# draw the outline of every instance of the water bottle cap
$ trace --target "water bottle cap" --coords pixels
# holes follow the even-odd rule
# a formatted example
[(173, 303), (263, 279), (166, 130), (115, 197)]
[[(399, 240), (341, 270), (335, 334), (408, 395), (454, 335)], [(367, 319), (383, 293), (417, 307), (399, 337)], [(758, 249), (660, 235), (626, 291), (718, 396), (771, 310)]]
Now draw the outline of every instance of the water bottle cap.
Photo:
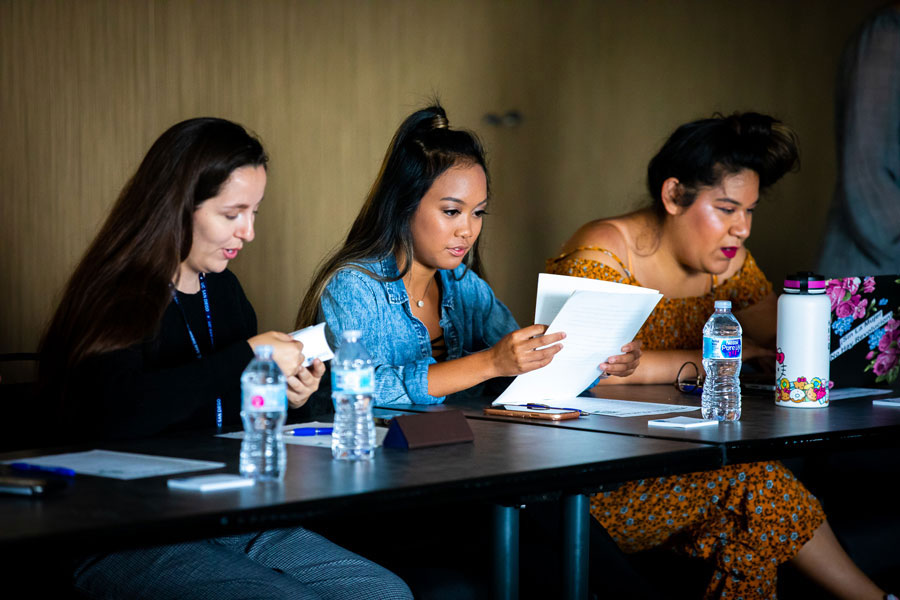
[(784, 290), (787, 292), (812, 293), (821, 293), (825, 291), (827, 279), (824, 276), (807, 271), (805, 272), (798, 272), (788, 276), (784, 281)]
[(255, 356), (260, 359), (271, 359), (273, 352), (273, 346), (269, 345), (258, 345), (254, 350)]
[(730, 300), (716, 300), (715, 303), (715, 309), (728, 309), (730, 310), (732, 305)]
[(344, 330), (341, 336), (344, 341), (350, 341), (350, 342), (358, 340), (361, 338), (362, 334), (361, 330)]

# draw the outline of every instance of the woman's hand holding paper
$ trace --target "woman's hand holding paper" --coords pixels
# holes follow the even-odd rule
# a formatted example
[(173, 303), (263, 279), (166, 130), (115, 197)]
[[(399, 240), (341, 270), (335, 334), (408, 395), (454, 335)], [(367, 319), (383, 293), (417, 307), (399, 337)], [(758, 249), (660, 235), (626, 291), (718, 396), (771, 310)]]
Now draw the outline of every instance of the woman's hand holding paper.
[(640, 359), (642, 355), (642, 342), (639, 340), (633, 340), (621, 348), (623, 354), (610, 357), (606, 362), (600, 364), (599, 368), (609, 375), (621, 377), (626, 377), (632, 374), (636, 370), (640, 363)]
[(511, 332), (504, 337), (488, 351), (495, 371), (494, 376), (514, 376), (540, 368), (550, 363), (554, 355), (562, 349), (562, 345), (557, 343), (565, 338), (565, 333), (559, 332), (547, 335), (543, 335), (548, 326), (538, 324)]

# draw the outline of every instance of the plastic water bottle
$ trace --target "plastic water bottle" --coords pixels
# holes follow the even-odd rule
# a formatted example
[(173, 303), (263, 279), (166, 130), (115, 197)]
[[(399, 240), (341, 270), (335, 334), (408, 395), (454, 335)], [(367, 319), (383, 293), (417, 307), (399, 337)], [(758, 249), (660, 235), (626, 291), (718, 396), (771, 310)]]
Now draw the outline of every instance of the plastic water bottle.
[(241, 415), (245, 433), (241, 448), (240, 459), (240, 472), (242, 476), (262, 481), (280, 480), (285, 475), (286, 455), (282, 431), (287, 409), (286, 382), (284, 375), (272, 358), (273, 348), (268, 345), (260, 345), (255, 350), (255, 356), (241, 375), (242, 401)]
[(715, 311), (703, 327), (703, 364), (706, 374), (702, 395), (702, 418), (724, 421), (735, 421), (740, 419), (741, 411), (741, 398), (739, 377), (742, 359), (742, 328), (731, 312), (731, 301), (715, 301)]
[(373, 458), (376, 440), (373, 415), (374, 385), (374, 370), (370, 356), (360, 340), (362, 332), (355, 330), (343, 331), (341, 344), (332, 362), (332, 395), (335, 411), (332, 438), (332, 454), (335, 459), (344, 460), (368, 460)]

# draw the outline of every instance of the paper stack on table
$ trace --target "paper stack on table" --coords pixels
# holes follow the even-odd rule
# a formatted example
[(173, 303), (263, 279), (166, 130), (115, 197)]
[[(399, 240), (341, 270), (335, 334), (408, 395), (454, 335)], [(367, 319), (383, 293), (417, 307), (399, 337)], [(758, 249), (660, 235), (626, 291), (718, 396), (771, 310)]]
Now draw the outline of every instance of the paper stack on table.
[(563, 331), (567, 337), (562, 341), (563, 349), (555, 355), (551, 363), (543, 368), (518, 376), (492, 404), (517, 404), (538, 403), (576, 397), (603, 373), (597, 366), (612, 356), (621, 354), (621, 347), (633, 339), (662, 296), (658, 291), (640, 287), (590, 279), (557, 275), (539, 274), (534, 322), (549, 325), (547, 334)]

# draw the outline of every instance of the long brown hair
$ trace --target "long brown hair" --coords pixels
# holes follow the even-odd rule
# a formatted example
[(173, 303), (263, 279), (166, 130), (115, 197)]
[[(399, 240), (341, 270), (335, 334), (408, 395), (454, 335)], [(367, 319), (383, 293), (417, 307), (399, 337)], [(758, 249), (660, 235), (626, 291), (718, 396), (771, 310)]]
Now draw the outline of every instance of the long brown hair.
[(135, 173), (121, 192), (108, 217), (69, 280), (60, 303), (40, 343), (41, 361), (39, 379), (44, 390), (54, 380), (59, 380), (85, 359), (93, 355), (128, 347), (154, 334), (172, 297), (173, 279), (190, 252), (193, 234), (193, 213), (204, 201), (215, 196), (234, 170), (243, 166), (265, 166), (268, 160), (260, 142), (237, 124), (217, 118), (195, 118), (178, 123), (167, 130), (154, 142)]
[[(488, 178), (484, 148), (474, 133), (450, 128), (445, 110), (437, 104), (417, 111), (405, 119), (392, 139), (377, 177), (342, 246), (320, 265), (298, 311), (296, 327), (305, 327), (315, 323), (322, 293), (336, 272), (344, 267), (362, 270), (357, 264), (378, 261), (398, 252), (406, 259), (401, 273), (394, 280), (404, 276), (412, 264), (413, 248), (410, 222), (422, 198), (441, 174), (455, 166), (480, 164)], [(477, 274), (482, 274), (478, 239), (464, 260), (467, 267)], [(368, 271), (364, 271), (367, 275), (386, 280)]]

